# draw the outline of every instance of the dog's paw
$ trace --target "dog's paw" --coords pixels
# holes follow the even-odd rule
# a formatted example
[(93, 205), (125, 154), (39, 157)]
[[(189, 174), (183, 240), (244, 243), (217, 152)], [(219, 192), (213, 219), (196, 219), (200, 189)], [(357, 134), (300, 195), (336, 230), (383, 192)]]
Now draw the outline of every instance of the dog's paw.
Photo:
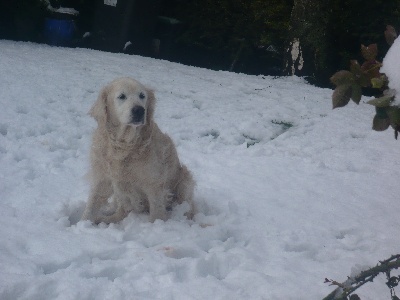
[(163, 212), (151, 213), (150, 211), (149, 220), (149, 221), (153, 223), (157, 220), (167, 221), (168, 218), (167, 213), (168, 212)]

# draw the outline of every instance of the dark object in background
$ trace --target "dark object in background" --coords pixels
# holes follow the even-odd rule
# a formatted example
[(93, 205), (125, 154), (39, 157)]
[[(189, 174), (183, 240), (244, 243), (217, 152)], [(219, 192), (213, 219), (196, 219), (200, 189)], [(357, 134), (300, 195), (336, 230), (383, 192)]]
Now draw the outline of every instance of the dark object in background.
[(98, 0), (96, 3), (96, 12), (94, 20), (94, 25), (92, 35), (91, 47), (96, 49), (114, 52), (123, 52), (144, 55), (152, 55), (153, 41), (159, 12), (161, 8), (161, 0)]
[(155, 38), (153, 41), (153, 56), (165, 59), (171, 59), (175, 50), (176, 52), (176, 40), (181, 33), (183, 28), (183, 24), (180, 20), (163, 16), (158, 16), (156, 30), (155, 34)]
[(70, 46), (72, 42), (75, 31), (75, 24), (74, 20), (57, 19), (47, 18), (45, 20), (45, 26), (44, 33), (45, 39), (47, 44), (54, 46)]
[(14, 37), (15, 35), (14, 14), (15, 7), (15, 3), (11, 1), (0, 1), (0, 39), (10, 39)]
[(50, 45), (55, 46), (72, 46), (74, 37), (77, 30), (75, 22), (75, 18), (80, 13), (73, 8), (57, 8), (52, 7), (51, 15), (45, 19), (44, 32), (45, 42)]
[(4, 33), (11, 39), (26, 41), (38, 42), (42, 42), (43, 21), (46, 14), (46, 6), (45, 2), (38, 0), (14, 0), (12, 1), (0, 1), (1, 2), (5, 2), (0, 7), (1, 9), (5, 9), (2, 13), (2, 15), (6, 16), (4, 26)]

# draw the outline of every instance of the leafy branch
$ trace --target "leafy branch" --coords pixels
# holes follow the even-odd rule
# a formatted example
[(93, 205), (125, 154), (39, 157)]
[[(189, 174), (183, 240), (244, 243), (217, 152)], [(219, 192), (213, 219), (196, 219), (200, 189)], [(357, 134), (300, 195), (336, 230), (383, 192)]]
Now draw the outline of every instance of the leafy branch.
[[(382, 63), (377, 60), (378, 50), (377, 44), (372, 44), (368, 46), (361, 45), (361, 53), (365, 61), (360, 65), (357, 60), (350, 60), (350, 70), (342, 70), (334, 74), (330, 79), (332, 83), (336, 86), (332, 96), (333, 109), (346, 106), (352, 100), (358, 105), (362, 95), (362, 88), (370, 87), (383, 91), (381, 96), (367, 102), (367, 103), (376, 107), (376, 114), (373, 120), (373, 130), (379, 131), (383, 131), (391, 126), (394, 130), (396, 140), (400, 131), (400, 108), (392, 105), (394, 101), (395, 91), (388, 89), (388, 79), (385, 74), (379, 72), (382, 65)], [(393, 27), (389, 25), (384, 33), (388, 45), (392, 45), (397, 37), (397, 33)]]
[(400, 268), (400, 254), (392, 256), (386, 260), (382, 261), (376, 266), (360, 273), (360, 274), (354, 277), (349, 277), (346, 281), (342, 283), (326, 278), (324, 282), (337, 287), (334, 291), (324, 298), (322, 300), (360, 300), (360, 297), (356, 294), (352, 293), (368, 282), (372, 282), (378, 275), (382, 273), (386, 274), (387, 278), (386, 284), (390, 290), (391, 298), (393, 300), (400, 300), (396, 295), (394, 288), (398, 286), (400, 282), (400, 276), (391, 276), (390, 273), (393, 269), (397, 269)]

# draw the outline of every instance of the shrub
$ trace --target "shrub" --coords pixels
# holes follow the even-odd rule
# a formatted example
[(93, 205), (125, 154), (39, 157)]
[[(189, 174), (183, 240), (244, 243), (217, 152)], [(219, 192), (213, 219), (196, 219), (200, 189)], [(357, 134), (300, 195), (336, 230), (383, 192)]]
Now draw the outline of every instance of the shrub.
[[(388, 80), (385, 74), (380, 73), (380, 69), (382, 65), (377, 59), (378, 52), (378, 48), (377, 44), (372, 44), (367, 47), (363, 45), (361, 47), (361, 52), (365, 61), (361, 66), (357, 60), (350, 61), (350, 71), (342, 70), (334, 74), (331, 78), (331, 82), (336, 85), (332, 97), (333, 109), (347, 105), (351, 98), (357, 105), (360, 102), (363, 88), (371, 87), (382, 91), (379, 97), (366, 102), (376, 107), (376, 114), (373, 120), (373, 124), (372, 128), (377, 131), (383, 131), (391, 126), (394, 130), (396, 140), (400, 129), (400, 107), (392, 105), (394, 101), (395, 95), (393, 90), (388, 89)], [(393, 44), (394, 40), (397, 36), (396, 32), (392, 26), (388, 26), (385, 35), (388, 44)]]
[(214, 62), (226, 70), (231, 66), (233, 61), (240, 59), (241, 63), (245, 61), (262, 50), (266, 50), (269, 46), (274, 45), (269, 50), (280, 52), (283, 47), (290, 18), (290, 14), (293, 1), (263, 0), (255, 0), (251, 1), (241, 0), (178, 0), (176, 6), (175, 17), (183, 21), (185, 25), (184, 31), (179, 38), (180, 43), (189, 47), (198, 49), (219, 58)]

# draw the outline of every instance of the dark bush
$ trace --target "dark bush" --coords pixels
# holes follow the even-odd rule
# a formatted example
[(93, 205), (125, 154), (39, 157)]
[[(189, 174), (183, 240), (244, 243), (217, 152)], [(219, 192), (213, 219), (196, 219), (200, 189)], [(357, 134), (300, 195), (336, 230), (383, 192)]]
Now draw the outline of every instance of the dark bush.
[(181, 47), (189, 49), (191, 53), (195, 53), (201, 64), (211, 68), (249, 72), (253, 74), (255, 68), (260, 70), (259, 59), (272, 66), (281, 64), (279, 52), (282, 52), (290, 17), (290, 13), (293, 1), (261, 0), (246, 1), (242, 0), (218, 0), (214, 1), (206, 0), (176, 0), (174, 11), (169, 10), (176, 18), (184, 22), (184, 29), (178, 40)]

